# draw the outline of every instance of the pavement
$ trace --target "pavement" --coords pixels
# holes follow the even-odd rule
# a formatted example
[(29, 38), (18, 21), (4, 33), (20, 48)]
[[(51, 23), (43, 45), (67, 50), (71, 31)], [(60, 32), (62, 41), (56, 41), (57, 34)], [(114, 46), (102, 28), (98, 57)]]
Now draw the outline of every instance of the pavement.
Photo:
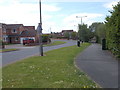
[(105, 50), (102, 50), (102, 46), (98, 44), (93, 44), (90, 46), (81, 53), (76, 57), (75, 63), (78, 68), (83, 71), (93, 80), (103, 88), (118, 88), (118, 62), (112, 55), (109, 51)]
[[(29, 56), (39, 55), (39, 46), (35, 46), (25, 47), (22, 45), (17, 44), (19, 45), (11, 45), (8, 47), (5, 48), (17, 48), (21, 50), (10, 52), (6, 52), (1, 54), (0, 52), (1, 55), (0, 55), (2, 58), (2, 66), (0, 63), (0, 67), (1, 65), (2, 67), (7, 65), (10, 64), (11, 64), (18, 61), (23, 59), (26, 58), (31, 57)], [(67, 42), (64, 44), (53, 46), (51, 46), (43, 47), (43, 52), (45, 52), (56, 49), (63, 48), (61, 47), (66, 47), (76, 45), (76, 41), (74, 40), (53, 40), (56, 41), (63, 41)]]

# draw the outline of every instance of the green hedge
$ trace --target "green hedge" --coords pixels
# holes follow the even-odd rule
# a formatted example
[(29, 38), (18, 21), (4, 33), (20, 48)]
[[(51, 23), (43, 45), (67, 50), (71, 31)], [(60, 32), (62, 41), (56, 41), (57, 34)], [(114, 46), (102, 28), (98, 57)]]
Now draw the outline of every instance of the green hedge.
[(50, 37), (49, 39), (49, 35), (44, 34), (43, 36), (42, 34), (42, 41), (43, 43), (50, 42), (51, 42)]

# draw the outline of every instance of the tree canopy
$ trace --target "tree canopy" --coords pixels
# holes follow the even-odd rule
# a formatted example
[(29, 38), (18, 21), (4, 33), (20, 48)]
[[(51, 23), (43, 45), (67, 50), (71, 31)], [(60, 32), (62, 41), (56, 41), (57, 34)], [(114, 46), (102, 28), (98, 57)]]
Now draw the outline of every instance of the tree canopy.
[(114, 6), (112, 11), (109, 11), (111, 15), (112, 16), (107, 16), (106, 19), (105, 24), (106, 22), (106, 33), (107, 45), (108, 49), (110, 49), (113, 53), (119, 57), (120, 57), (120, 2), (117, 2), (119, 3), (115, 6)]

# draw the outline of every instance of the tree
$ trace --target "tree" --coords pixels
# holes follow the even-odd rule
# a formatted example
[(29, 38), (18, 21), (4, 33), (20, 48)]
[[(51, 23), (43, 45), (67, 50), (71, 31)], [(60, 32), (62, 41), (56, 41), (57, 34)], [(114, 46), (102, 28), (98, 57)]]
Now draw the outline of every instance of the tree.
[[(102, 37), (101, 37), (104, 32), (103, 32), (104, 24), (102, 22), (94, 22), (94, 23), (93, 22), (91, 26), (89, 26), (90, 32), (92, 32), (92, 37), (96, 37), (96, 41), (97, 43), (101, 43), (101, 39)], [(103, 32), (103, 33), (102, 33)], [(105, 34), (104, 34), (105, 35)]]
[(72, 39), (75, 39), (73, 40), (77, 39), (77, 32), (72, 32), (71, 35)]
[(106, 22), (106, 33), (107, 45), (108, 49), (110, 49), (113, 53), (114, 54), (119, 57), (120, 57), (120, 3), (119, 1), (117, 5), (113, 7), (113, 11), (109, 11), (111, 14), (111, 16), (107, 16), (106, 19), (105, 24)]
[(102, 39), (105, 39), (106, 37), (106, 33), (105, 24), (101, 23), (102, 24), (99, 24), (95, 32), (95, 33), (98, 38), (98, 42), (101, 43)]
[(79, 31), (78, 32), (80, 41), (81, 40), (87, 42), (90, 40), (90, 30), (88, 29), (86, 24), (82, 24), (84, 25), (79, 25)]
[(69, 32), (65, 32), (64, 35), (67, 39), (70, 39), (70, 35)]

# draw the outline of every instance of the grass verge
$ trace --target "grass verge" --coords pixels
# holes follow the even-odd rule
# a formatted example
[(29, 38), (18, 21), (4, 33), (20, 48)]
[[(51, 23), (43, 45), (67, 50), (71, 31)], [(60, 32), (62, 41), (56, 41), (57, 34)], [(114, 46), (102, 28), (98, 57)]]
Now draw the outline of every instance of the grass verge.
[(51, 46), (58, 45), (66, 43), (67, 42), (59, 41), (55, 41), (47, 45), (43, 45), (46, 46)]
[(85, 43), (80, 47), (80, 48), (76, 46), (65, 47), (60, 49), (53, 50), (45, 53), (46, 56), (40, 57), (41, 56), (36, 56), (28, 58), (13, 64), (7, 66), (2, 68), (3, 74), (2, 72), (3, 78), (3, 88), (94, 88), (98, 86), (91, 80), (87, 77), (85, 73), (77, 69), (74, 65), (74, 59), (78, 53), (83, 51), (86, 47), (87, 47), (91, 44)]
[(16, 51), (20, 49), (3, 49), (1, 50), (0, 51), (1, 52), (5, 52)]

